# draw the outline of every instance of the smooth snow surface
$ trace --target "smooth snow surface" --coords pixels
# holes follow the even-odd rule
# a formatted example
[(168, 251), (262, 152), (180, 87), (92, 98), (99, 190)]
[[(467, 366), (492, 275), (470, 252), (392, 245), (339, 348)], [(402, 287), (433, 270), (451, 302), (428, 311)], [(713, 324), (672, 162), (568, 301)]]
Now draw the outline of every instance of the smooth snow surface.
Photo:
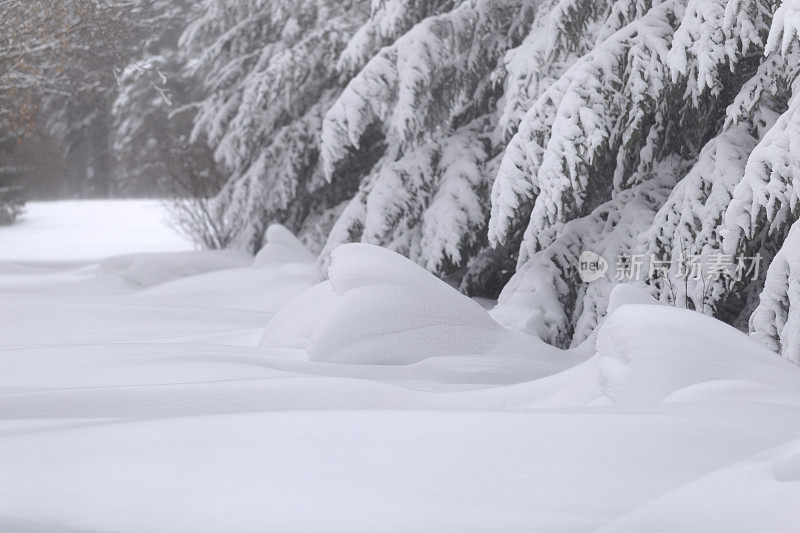
[(71, 261), (103, 258), (112, 255), (147, 252), (174, 252), (193, 249), (192, 243), (169, 226), (167, 214), (160, 200), (81, 200), (76, 201), (42, 202), (29, 202), (26, 206), (24, 215), (19, 223), (8, 227), (0, 227), (0, 261), (12, 260), (21, 261)]
[[(253, 269), (248, 258), (229, 253), (137, 254), (84, 264), (0, 261), (0, 532), (261, 532), (510, 532), (797, 531), (800, 511), (800, 369), (729, 326), (695, 313), (653, 303), (639, 290), (624, 286), (611, 293), (614, 310), (587, 343), (566, 353), (495, 324), (484, 309), (395, 253), (367, 245), (344, 246), (335, 251), (328, 281), (312, 287), (313, 264), (282, 229), (270, 231), (269, 259)], [(31, 218), (27, 240), (43, 238)]]

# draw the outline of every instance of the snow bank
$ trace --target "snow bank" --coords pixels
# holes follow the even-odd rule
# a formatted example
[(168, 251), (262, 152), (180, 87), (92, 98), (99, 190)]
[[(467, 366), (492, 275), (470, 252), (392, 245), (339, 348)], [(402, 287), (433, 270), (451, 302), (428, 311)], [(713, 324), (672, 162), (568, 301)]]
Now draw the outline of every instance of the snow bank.
[(549, 265), (542, 266), (530, 261), (520, 269), (505, 286), (496, 306), (491, 312), (492, 317), (499, 323), (515, 331), (541, 338), (558, 337), (557, 328), (553, 328), (548, 325), (566, 322), (566, 315), (559, 299), (559, 277), (556, 269)]
[(696, 312), (667, 306), (634, 304), (620, 306), (608, 316), (597, 336), (599, 379), (604, 394), (612, 403), (631, 404), (704, 400), (761, 401), (800, 406), (800, 368), (767, 349), (745, 334), (715, 319)]
[(266, 243), (256, 256), (252, 266), (255, 268), (263, 268), (270, 265), (290, 263), (312, 263), (315, 259), (311, 253), (290, 230), (279, 224), (273, 224), (267, 229), (266, 236), (267, 245)]
[(312, 360), (346, 363), (377, 364), (410, 364), (430, 357), (450, 355), (504, 353), (520, 356), (535, 354), (562, 369), (578, 360), (531, 337), (508, 331), (492, 320), (484, 308), (406, 258), (387, 249), (367, 244), (349, 244), (334, 250), (328, 280), (301, 296), (276, 315), (268, 325), (262, 344), (266, 346), (292, 346), (306, 348)]
[[(187, 305), (262, 312), (271, 315), (309, 287), (315, 259), (287, 228), (274, 224), (267, 231), (268, 242), (254, 259), (249, 255), (233, 251), (196, 252), (183, 254), (160, 254), (149, 256), (136, 255), (130, 258), (131, 266), (119, 258), (110, 260), (117, 273), (147, 289), (137, 292), (134, 297), (149, 304)], [(256, 343), (260, 337), (259, 333), (255, 338)]]

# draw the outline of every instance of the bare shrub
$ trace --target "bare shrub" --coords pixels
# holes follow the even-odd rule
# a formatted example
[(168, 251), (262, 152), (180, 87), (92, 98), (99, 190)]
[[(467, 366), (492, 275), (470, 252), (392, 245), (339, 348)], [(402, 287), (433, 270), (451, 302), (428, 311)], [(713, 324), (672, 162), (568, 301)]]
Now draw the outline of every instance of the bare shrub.
[(217, 168), (208, 148), (204, 144), (181, 142), (168, 149), (170, 153), (163, 158), (169, 179), (169, 186), (172, 192), (172, 199), (167, 201), (167, 205), (173, 226), (199, 246), (209, 249), (221, 249), (229, 247), (235, 238), (237, 225), (226, 215), (222, 206), (216, 199), (226, 181), (225, 177)]

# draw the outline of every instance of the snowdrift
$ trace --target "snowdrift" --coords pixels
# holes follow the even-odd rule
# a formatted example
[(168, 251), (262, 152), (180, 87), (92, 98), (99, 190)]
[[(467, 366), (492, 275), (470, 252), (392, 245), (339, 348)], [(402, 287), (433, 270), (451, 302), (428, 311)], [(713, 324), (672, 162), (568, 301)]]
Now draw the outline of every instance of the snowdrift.
[(315, 261), (315, 257), (309, 251), (290, 230), (279, 224), (273, 224), (267, 230), (265, 237), (266, 243), (256, 256), (252, 266), (255, 268), (263, 268), (272, 265), (288, 263), (311, 263)]
[(430, 357), (471, 354), (505, 354), (519, 356), (536, 354), (540, 359), (565, 368), (577, 359), (552, 348), (535, 338), (512, 332), (497, 324), (481, 306), (403, 256), (381, 247), (365, 244), (348, 244), (333, 251), (328, 280), (302, 295), (274, 317), (268, 325), (262, 343), (265, 347), (276, 346), (306, 348), (312, 360), (346, 363), (381, 364), (410, 364)]
[(213, 271), (224, 270), (251, 265), (253, 260), (252, 256), (241, 252), (224, 250), (212, 250), (169, 253), (154, 253), (122, 255), (103, 260), (99, 263), (98, 276), (115, 276), (126, 282), (138, 287), (149, 287), (173, 280)]
[(600, 383), (605, 396), (615, 403), (640, 404), (663, 402), (716, 401), (758, 401), (800, 406), (800, 367), (779, 356), (745, 334), (713, 318), (691, 311), (666, 306), (637, 304), (622, 306), (612, 312), (599, 330), (596, 343)]
[[(159, 284), (145, 291), (139, 292), (136, 297), (154, 302), (167, 302), (177, 299), (184, 304), (274, 313), (298, 294), (309, 287), (315, 258), (288, 229), (280, 225), (271, 225), (266, 233), (267, 242), (255, 257), (235, 252), (201, 252), (212, 256), (207, 258), (197, 252), (185, 257), (186, 269), (193, 269), (192, 275)], [(212, 268), (214, 256), (217, 264), (229, 258), (234, 263), (224, 268)]]

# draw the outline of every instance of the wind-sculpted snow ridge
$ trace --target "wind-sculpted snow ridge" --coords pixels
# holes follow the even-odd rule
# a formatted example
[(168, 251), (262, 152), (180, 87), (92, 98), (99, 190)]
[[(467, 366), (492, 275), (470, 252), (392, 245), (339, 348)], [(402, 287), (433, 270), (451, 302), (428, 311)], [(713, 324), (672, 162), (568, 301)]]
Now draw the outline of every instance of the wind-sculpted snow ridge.
[(127, 283), (142, 288), (154, 286), (169, 281), (214, 271), (231, 269), (250, 265), (253, 256), (242, 252), (218, 250), (204, 251), (167, 253), (133, 254), (111, 257), (100, 262), (98, 270), (98, 276), (115, 276)]
[(604, 396), (614, 404), (649, 404), (661, 402), (723, 401), (760, 401), (800, 407), (800, 368), (775, 354), (744, 334), (717, 320), (695, 312), (664, 306), (635, 304), (623, 306), (612, 312), (601, 327), (597, 337), (599, 379)]
[[(288, 337), (282, 330), (288, 325), (291, 339), (306, 338), (303, 342), (313, 360), (365, 364), (410, 364), (429, 357), (471, 354), (535, 355), (548, 363), (554, 371), (563, 369), (579, 361), (533, 338), (509, 331), (493, 321), (485, 309), (405, 257), (381, 247), (365, 244), (351, 244), (340, 247), (333, 253), (328, 281), (312, 289), (276, 316), (267, 328), (264, 343), (267, 347)], [(296, 324), (303, 324), (304, 332), (298, 333)]]

